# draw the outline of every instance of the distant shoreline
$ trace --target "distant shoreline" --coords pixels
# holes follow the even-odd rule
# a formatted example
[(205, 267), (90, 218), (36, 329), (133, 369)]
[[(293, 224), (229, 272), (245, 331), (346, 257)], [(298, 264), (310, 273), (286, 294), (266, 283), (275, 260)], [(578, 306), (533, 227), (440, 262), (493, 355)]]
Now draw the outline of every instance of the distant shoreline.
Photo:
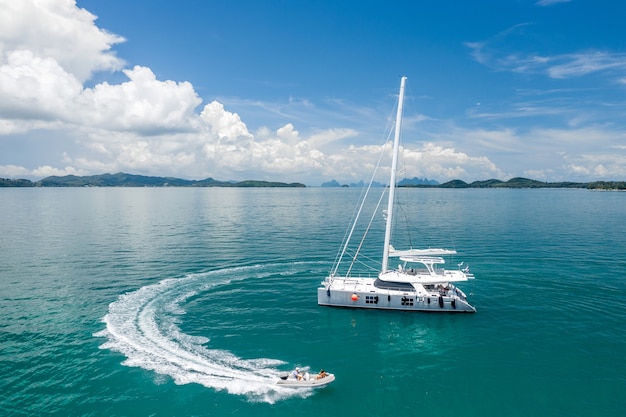
[(494, 179), (479, 181), (475, 181), (471, 183), (467, 183), (461, 180), (454, 180), (438, 185), (408, 185), (404, 187), (437, 188), (452, 188), (456, 189), (479, 188), (514, 188), (518, 189), (537, 188), (557, 188), (607, 190), (615, 190), (626, 191), (626, 181), (606, 181), (584, 182), (545, 182), (519, 177), (504, 181)]
[(231, 187), (244, 188), (267, 187), (279, 188), (283, 187), (294, 188), (302, 188), (307, 186), (300, 183), (289, 183), (252, 180), (238, 181), (220, 181), (209, 178), (202, 180), (188, 180), (170, 177), (161, 177), (137, 175), (122, 173), (115, 174), (106, 174), (90, 176), (76, 176), (72, 175), (64, 176), (51, 176), (35, 182), (25, 179), (6, 179), (0, 178), (0, 187)]
[[(170, 177), (159, 177), (119, 173), (88, 176), (51, 176), (35, 182), (25, 179), (10, 179), (0, 178), (0, 188), (7, 187), (218, 187), (241, 188), (303, 188), (308, 187), (301, 183), (289, 183), (252, 180), (238, 181), (221, 181), (210, 178), (202, 180), (188, 180)], [(407, 184), (399, 186), (406, 188), (445, 188), (449, 189), (488, 188), (559, 188), (626, 191), (626, 181), (565, 182), (545, 182), (519, 177), (504, 181), (492, 179), (467, 183), (461, 180), (452, 180), (442, 184)], [(323, 186), (327, 188), (349, 187), (332, 181), (337, 185), (333, 187)]]

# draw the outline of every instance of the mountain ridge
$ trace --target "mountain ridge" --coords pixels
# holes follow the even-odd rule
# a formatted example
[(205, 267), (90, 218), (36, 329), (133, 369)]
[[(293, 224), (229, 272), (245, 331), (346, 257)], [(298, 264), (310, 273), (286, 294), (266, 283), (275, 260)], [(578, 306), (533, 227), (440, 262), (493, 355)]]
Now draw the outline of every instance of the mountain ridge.
[[(73, 175), (61, 176), (50, 176), (35, 182), (25, 179), (12, 179), (0, 178), (0, 187), (237, 187), (241, 188), (260, 187), (270, 187), (305, 188), (304, 184), (295, 182), (291, 183), (254, 180), (234, 181), (221, 181), (210, 178), (199, 180), (189, 180), (171, 177), (149, 176), (130, 174), (120, 172), (115, 174), (103, 174), (88, 176), (77, 176)], [(544, 182), (521, 177), (516, 177), (505, 181), (494, 179), (475, 181), (470, 183), (457, 179), (440, 184), (433, 180), (415, 178), (411, 179), (404, 179), (398, 183), (398, 187), (413, 188), (444, 188), (455, 189), (478, 188), (571, 188), (626, 191), (626, 181), (562, 182)], [(320, 185), (324, 187), (361, 187), (365, 185), (363, 181), (346, 185), (339, 184), (335, 179)], [(386, 185), (376, 183), (375, 186), (382, 187)]]
[(34, 182), (22, 179), (16, 180), (0, 179), (0, 187), (79, 187), (192, 187), (295, 187), (299, 188), (307, 186), (300, 183), (292, 183), (274, 182), (254, 180), (234, 181), (220, 181), (212, 178), (208, 178), (201, 180), (187, 180), (178, 178), (170, 177), (149, 176), (130, 174), (120, 172), (115, 174), (103, 174), (88, 176), (77, 176), (73, 175), (61, 176), (50, 176), (38, 181)]

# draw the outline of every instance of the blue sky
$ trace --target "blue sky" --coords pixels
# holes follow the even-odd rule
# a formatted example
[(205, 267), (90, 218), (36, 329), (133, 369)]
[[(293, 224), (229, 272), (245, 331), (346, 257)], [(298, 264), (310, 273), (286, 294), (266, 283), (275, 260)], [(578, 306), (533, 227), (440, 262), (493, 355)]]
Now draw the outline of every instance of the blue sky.
[(425, 177), (443, 182), (453, 179), (469, 181), (520, 176), (547, 181), (625, 180), (626, 176), (626, 4), (604, 0), (491, 0), (434, 2), (400, 1), (244, 1), (0, 0), (0, 163), (0, 177), (39, 179), (49, 175), (87, 175), (118, 172), (199, 179), (297, 181), (313, 186), (334, 179), (344, 183), (368, 179), (393, 115), (400, 74), (408, 77), (400, 177)]

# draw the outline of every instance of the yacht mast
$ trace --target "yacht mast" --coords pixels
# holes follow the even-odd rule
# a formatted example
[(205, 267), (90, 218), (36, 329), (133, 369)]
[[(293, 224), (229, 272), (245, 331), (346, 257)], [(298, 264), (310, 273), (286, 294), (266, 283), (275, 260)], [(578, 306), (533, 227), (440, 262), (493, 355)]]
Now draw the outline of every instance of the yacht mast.
[(385, 236), (381, 273), (385, 273), (388, 268), (388, 262), (391, 233), (394, 200), (396, 179), (396, 173), (399, 145), (403, 107), (405, 84), (407, 77), (403, 76), (401, 79), (400, 91), (399, 96), (394, 137), (392, 162), (389, 189), (387, 213)]

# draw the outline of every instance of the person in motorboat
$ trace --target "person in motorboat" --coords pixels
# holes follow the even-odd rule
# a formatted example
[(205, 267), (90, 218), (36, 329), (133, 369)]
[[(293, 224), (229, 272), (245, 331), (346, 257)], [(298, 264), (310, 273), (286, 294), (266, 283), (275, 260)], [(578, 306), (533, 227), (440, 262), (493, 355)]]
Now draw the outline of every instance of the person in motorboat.
[(328, 373), (323, 370), (325, 369), (321, 369), (319, 373), (316, 377), (316, 381), (317, 380), (327, 377), (325, 376), (328, 376)]
[(294, 371), (292, 371), (291, 376), (293, 379), (302, 380), (303, 375), (300, 372), (299, 367), (296, 367)]

